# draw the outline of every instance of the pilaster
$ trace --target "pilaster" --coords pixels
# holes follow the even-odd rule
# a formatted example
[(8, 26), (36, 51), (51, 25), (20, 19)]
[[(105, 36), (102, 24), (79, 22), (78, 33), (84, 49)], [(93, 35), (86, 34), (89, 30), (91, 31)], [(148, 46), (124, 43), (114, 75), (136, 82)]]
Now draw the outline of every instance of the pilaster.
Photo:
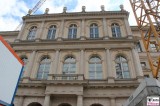
[(79, 74), (84, 74), (84, 49), (81, 49), (80, 54), (80, 69)]
[(35, 41), (39, 41), (42, 33), (44, 29), (44, 27), (43, 29), (45, 21), (42, 21), (41, 25), (38, 32), (37, 31)]
[(21, 96), (20, 98), (19, 96), (19, 99), (18, 106), (23, 106), (24, 99), (25, 98)]
[(23, 82), (28, 82), (30, 77), (31, 72), (33, 67), (33, 64), (35, 59), (36, 51), (34, 50), (31, 55), (29, 59), (29, 61), (26, 67), (26, 70), (24, 75)]
[(137, 77), (139, 82), (141, 82), (142, 77), (143, 79), (143, 74), (141, 64), (140, 66), (140, 61), (138, 53), (135, 49), (136, 48), (132, 48), (132, 53), (134, 64), (134, 65), (136, 72), (136, 77)]
[(112, 69), (112, 65), (111, 62), (112, 64), (110, 52), (109, 48), (106, 48), (106, 60), (107, 66), (106, 64), (107, 68), (107, 72), (108, 78), (108, 83), (114, 83), (113, 71), (110, 69)]
[(26, 22), (23, 22), (23, 24), (17, 37), (15, 40), (15, 42), (19, 42), (21, 40), (24, 30), (24, 28), (26, 24)]
[(58, 41), (61, 41), (63, 36), (64, 28), (64, 24), (65, 20), (63, 18), (61, 21), (60, 29), (58, 37), (57, 36)]
[(107, 25), (106, 18), (103, 18), (102, 20), (103, 26), (103, 30), (104, 38), (107, 39), (109, 38), (107, 27)]
[(112, 106), (116, 106), (116, 102), (114, 97), (113, 97), (111, 98), (110, 99), (110, 105)]
[(81, 34), (80, 38), (81, 40), (85, 40), (85, 19), (82, 19), (81, 24)]
[(50, 106), (50, 95), (47, 94), (45, 97), (44, 104), (43, 106)]
[(52, 58), (51, 68), (50, 69), (49, 73), (50, 75), (48, 77), (49, 80), (52, 80), (52, 75), (57, 73), (58, 66), (59, 60), (59, 54), (60, 50), (58, 49), (57, 49), (55, 54), (55, 58)]
[(77, 98), (77, 106), (83, 106), (83, 96), (82, 95), (78, 95)]

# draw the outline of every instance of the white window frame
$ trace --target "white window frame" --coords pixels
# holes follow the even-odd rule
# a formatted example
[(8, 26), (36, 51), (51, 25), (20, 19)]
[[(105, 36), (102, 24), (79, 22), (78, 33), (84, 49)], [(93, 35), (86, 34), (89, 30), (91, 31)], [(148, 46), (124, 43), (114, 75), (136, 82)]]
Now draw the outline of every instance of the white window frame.
[[(128, 75), (127, 78), (130, 78), (130, 76), (129, 65), (127, 59), (123, 56), (120, 55), (116, 57), (115, 62), (116, 66), (118, 64), (120, 64), (120, 69), (122, 70), (118, 71), (117, 70), (117, 68), (115, 66), (116, 70), (116, 78), (119, 79), (125, 79), (126, 77), (126, 76), (124, 76), (124, 70), (125, 72), (123, 65), (123, 63), (126, 63), (128, 67), (128, 71), (127, 71), (129, 75), (129, 77)], [(122, 73), (122, 77), (121, 75), (122, 78), (118, 78), (117, 73), (118, 72), (120, 72)], [(118, 58), (120, 58), (120, 61), (117, 61)], [(122, 59), (122, 58), (126, 60), (124, 62)]]
[[(121, 30), (119, 24), (115, 23), (114, 22), (111, 26), (112, 36), (116, 38), (120, 38), (121, 36)], [(115, 33), (113, 31), (114, 29)]]
[(77, 25), (75, 24), (71, 24), (68, 30), (68, 38), (71, 39), (75, 39), (77, 36)]
[(30, 40), (34, 40), (36, 36), (37, 28), (36, 26), (32, 26), (29, 30), (29, 31), (27, 39)]
[(51, 39), (49, 40), (54, 39), (55, 39), (56, 31), (56, 26), (55, 25), (51, 25), (48, 30), (47, 39)]
[[(92, 79), (90, 80), (95, 79), (103, 79), (103, 75), (102, 66), (102, 60), (97, 56), (92, 56), (89, 60), (89, 79)], [(94, 64), (94, 70), (92, 71), (90, 71), (90, 65), (93, 64)], [(97, 64), (100, 64), (101, 66), (101, 70), (97, 70)], [(90, 75), (93, 71), (94, 73), (94, 78), (90, 78)], [(100, 60), (98, 61), (95, 60), (94, 62), (90, 60), (95, 58), (98, 58)], [(97, 72), (100, 72), (101, 74), (101, 78), (98, 78)]]
[(90, 25), (90, 38), (99, 38), (99, 29), (97, 24), (94, 23)]
[[(49, 73), (50, 68), (51, 64), (51, 59), (50, 58), (46, 56), (47, 57), (43, 57), (39, 64), (39, 67), (37, 75), (37, 79), (47, 79), (48, 75), (47, 77), (43, 76), (47, 73)], [(40, 72), (41, 68), (40, 70), (41, 65), (44, 65), (42, 71)], [(47, 70), (46, 71), (46, 66), (49, 65), (49, 69)], [(38, 76), (39, 72), (40, 73), (42, 73), (41, 77)]]

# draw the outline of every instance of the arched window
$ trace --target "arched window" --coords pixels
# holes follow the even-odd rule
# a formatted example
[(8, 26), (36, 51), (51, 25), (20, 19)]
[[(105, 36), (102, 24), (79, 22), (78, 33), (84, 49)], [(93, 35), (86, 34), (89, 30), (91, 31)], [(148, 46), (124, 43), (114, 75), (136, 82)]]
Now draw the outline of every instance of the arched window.
[(45, 56), (45, 58), (44, 56), (40, 62), (37, 76), (37, 79), (47, 79), (50, 68), (50, 65), (51, 61), (49, 57), (47, 56)]
[(113, 23), (111, 26), (112, 34), (113, 37), (121, 37), (121, 34), (120, 27), (117, 23)]
[(43, 106), (39, 103), (37, 102), (33, 102), (28, 105), (26, 106)]
[(59, 105), (57, 106), (71, 106), (71, 105), (67, 103), (63, 103)]
[(104, 105), (98, 104), (93, 104), (90, 106), (102, 106)]
[[(76, 61), (74, 57), (70, 56), (69, 56), (65, 59), (63, 67), (63, 74), (75, 74), (76, 72)], [(67, 78), (62, 78), (67, 80), (68, 79), (69, 80), (74, 78), (72, 77), (73, 78), (69, 77), (65, 77)]]
[(21, 76), (21, 79), (23, 77), (25, 72), (28, 59), (26, 56), (25, 56), (20, 59), (23, 61), (24, 65)]
[(28, 36), (28, 38), (26, 39), (30, 40), (34, 40), (36, 35), (37, 27), (36, 26), (32, 26), (29, 31)]
[(54, 39), (55, 38), (56, 30), (56, 26), (55, 25), (51, 25), (49, 28), (48, 32), (47, 39)]
[(130, 76), (128, 64), (127, 59), (122, 56), (117, 56), (115, 61), (116, 63), (116, 77), (121, 79), (126, 78), (130, 78)]
[(98, 38), (99, 36), (99, 34), (98, 25), (94, 23), (90, 25), (90, 38)]
[(89, 61), (89, 79), (102, 79), (102, 60), (97, 56), (92, 56)]
[(71, 39), (72, 39), (76, 38), (77, 34), (77, 25), (73, 24), (71, 24), (69, 28), (68, 34), (68, 38)]

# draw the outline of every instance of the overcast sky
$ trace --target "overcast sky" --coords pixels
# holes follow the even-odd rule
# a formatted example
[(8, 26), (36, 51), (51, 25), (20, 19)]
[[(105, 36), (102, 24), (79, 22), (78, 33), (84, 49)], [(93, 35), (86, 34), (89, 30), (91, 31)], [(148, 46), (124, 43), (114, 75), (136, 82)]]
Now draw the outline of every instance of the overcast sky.
[[(38, 10), (35, 14), (43, 14), (45, 10), (45, 8), (49, 8), (49, 13), (61, 13), (63, 9), (63, 7), (67, 7), (67, 12), (80, 12), (82, 7), (82, 6), (86, 6), (86, 11), (101, 11), (100, 6), (103, 5), (105, 6), (105, 10), (108, 11), (120, 10), (119, 5), (123, 4), (124, 5), (124, 9), (130, 12), (129, 21), (130, 25), (136, 25), (135, 19), (130, 5), (129, 0), (47, 0), (44, 3)], [(40, 0), (0, 0), (0, 31), (10, 31), (15, 30), (21, 21), (22, 16), (25, 16), (28, 12), (28, 10), (33, 8), (37, 3)]]

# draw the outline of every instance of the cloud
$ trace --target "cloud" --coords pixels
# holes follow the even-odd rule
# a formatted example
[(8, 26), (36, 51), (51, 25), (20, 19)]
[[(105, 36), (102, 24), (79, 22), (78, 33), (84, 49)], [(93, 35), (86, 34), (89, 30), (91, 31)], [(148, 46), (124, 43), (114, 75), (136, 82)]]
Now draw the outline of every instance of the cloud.
[(25, 15), (26, 11), (28, 11), (28, 8), (26, 4), (25, 4), (23, 0), (0, 0), (0, 5), (1, 9), (0, 16), (0, 29), (1, 31), (5, 31), (14, 30), (18, 24), (21, 19), (21, 17)]

